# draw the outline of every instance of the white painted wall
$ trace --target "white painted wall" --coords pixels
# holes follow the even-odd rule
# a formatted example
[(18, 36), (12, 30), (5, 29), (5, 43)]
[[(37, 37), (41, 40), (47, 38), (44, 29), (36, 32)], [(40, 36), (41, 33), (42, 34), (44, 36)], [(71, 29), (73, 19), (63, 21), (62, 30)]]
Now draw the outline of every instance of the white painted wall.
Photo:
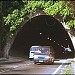
[(73, 44), (75, 50), (75, 31), (71, 30), (70, 31), (70, 27), (69, 29), (66, 24), (64, 23), (66, 22), (61, 22), (64, 27), (67, 31), (70, 37)]
[(69, 31), (68, 32), (68, 33), (70, 37), (73, 44), (75, 50), (75, 36), (71, 35)]

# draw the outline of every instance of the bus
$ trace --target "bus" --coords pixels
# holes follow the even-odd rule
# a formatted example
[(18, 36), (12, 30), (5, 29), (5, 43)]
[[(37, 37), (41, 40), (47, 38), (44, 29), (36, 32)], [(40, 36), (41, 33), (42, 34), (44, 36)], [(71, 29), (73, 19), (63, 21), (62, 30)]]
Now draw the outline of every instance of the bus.
[(33, 59), (34, 57), (34, 52), (36, 52), (38, 50), (39, 46), (31, 46), (29, 54), (29, 59)]

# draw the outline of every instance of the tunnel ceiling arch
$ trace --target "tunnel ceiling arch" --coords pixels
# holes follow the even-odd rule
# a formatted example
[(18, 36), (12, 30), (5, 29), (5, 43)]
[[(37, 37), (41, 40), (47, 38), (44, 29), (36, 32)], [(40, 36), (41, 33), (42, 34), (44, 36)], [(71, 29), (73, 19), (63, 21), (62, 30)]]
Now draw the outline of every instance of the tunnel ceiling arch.
[(20, 30), (17, 35), (14, 41), (12, 46), (11, 46), (9, 54), (12, 55), (25, 55), (25, 53), (28, 54), (29, 50), (30, 47), (34, 45), (46, 45), (44, 46), (52, 45), (55, 50), (58, 54), (62, 52), (60, 51), (63, 51), (63, 47), (67, 47), (69, 44), (69, 46), (72, 50), (73, 51), (74, 49), (70, 38), (62, 24), (57, 20), (54, 18), (48, 15), (38, 15), (40, 16), (36, 16), (27, 21)]

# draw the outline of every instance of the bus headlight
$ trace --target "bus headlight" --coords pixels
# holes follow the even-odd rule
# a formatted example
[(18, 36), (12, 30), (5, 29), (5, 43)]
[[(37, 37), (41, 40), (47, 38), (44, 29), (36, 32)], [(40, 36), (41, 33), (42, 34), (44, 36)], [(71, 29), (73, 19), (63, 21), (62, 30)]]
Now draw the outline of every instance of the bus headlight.
[(35, 59), (39, 57), (35, 55), (34, 57)]
[(48, 56), (44, 57), (47, 58), (51, 58)]

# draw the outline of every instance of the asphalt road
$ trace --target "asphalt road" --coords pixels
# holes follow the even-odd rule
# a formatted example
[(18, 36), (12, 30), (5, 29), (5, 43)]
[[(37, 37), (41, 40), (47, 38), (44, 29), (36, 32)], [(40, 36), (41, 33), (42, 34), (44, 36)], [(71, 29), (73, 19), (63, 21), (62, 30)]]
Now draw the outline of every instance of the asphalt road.
[(62, 70), (63, 70), (66, 65), (68, 65), (67, 60), (63, 60), (55, 61), (53, 65), (43, 64), (34, 64), (34, 62), (29, 60), (27, 61), (25, 61), (20, 63), (16, 63), (10, 64), (0, 65), (0, 74), (60, 74)]

